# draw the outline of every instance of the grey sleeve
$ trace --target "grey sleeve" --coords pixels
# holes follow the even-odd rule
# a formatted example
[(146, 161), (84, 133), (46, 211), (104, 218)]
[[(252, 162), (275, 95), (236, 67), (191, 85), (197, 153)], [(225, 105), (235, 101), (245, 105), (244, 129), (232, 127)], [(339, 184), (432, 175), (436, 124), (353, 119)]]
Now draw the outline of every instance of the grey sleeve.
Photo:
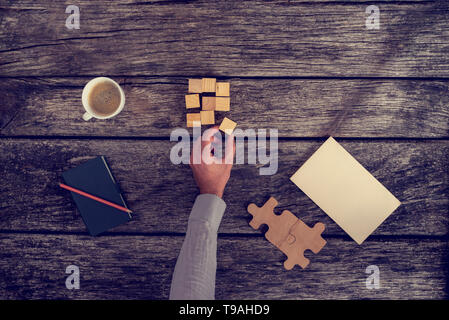
[(173, 275), (170, 292), (170, 299), (176, 300), (181, 299), (189, 300), (202, 299), (214, 299), (215, 295), (216, 260), (217, 242), (217, 232), (226, 207), (225, 201), (215, 195), (209, 194), (202, 194), (197, 197), (189, 217), (187, 232), (179, 255), (177, 261)]

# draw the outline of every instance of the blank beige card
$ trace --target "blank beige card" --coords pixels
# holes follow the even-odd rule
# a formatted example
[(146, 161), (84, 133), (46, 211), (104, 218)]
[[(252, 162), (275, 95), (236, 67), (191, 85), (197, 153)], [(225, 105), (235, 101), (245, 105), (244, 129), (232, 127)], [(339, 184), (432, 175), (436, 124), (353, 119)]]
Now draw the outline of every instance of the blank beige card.
[(332, 137), (330, 137), (298, 170), (290, 179), (327, 214), (347, 233), (360, 245), (365, 239), (400, 205), (400, 201), (396, 198)]

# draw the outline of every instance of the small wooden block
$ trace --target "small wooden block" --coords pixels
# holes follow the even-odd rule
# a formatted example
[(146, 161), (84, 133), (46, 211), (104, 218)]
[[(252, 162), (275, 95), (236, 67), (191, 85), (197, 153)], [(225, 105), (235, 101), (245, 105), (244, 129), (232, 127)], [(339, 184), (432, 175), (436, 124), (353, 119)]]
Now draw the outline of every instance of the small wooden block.
[(189, 79), (189, 85), (188, 92), (191, 93), (202, 93), (202, 79)]
[(200, 107), (200, 103), (199, 94), (188, 94), (190, 95), (185, 95), (186, 108), (188, 109), (193, 108), (198, 108)]
[(230, 97), (230, 83), (226, 82), (217, 82), (216, 85), (216, 96)]
[(223, 131), (225, 133), (231, 135), (237, 124), (237, 123), (233, 121), (226, 117), (225, 117), (222, 122), (219, 128), (219, 130)]
[(218, 111), (229, 111), (230, 109), (230, 97), (216, 97), (215, 102), (215, 110)]
[(201, 124), (205, 125), (214, 124), (215, 124), (214, 112), (213, 110), (211, 111), (200, 111), (201, 117)]
[(215, 110), (216, 104), (216, 97), (203, 96), (202, 99), (202, 110)]
[(201, 124), (201, 117), (200, 113), (188, 113), (187, 116), (187, 127), (193, 127), (194, 125), (194, 121), (196, 126), (200, 126)]
[(215, 92), (216, 88), (216, 79), (214, 78), (202, 78), (202, 92)]

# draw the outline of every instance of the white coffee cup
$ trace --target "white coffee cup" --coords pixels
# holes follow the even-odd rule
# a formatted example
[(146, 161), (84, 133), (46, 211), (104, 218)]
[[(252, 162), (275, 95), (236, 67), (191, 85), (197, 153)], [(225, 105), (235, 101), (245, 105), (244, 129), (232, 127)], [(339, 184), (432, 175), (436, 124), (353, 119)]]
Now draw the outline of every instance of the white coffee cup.
[[(99, 119), (108, 119), (113, 117), (120, 113), (123, 109), (125, 104), (125, 95), (122, 89), (117, 82), (109, 78), (105, 77), (98, 77), (89, 81), (84, 88), (82, 94), (82, 103), (84, 108), (86, 112), (82, 116), (83, 120), (88, 121), (93, 117)], [(120, 103), (118, 108), (112, 113), (106, 116), (99, 114), (93, 110), (89, 104), (89, 94), (94, 87), (98, 84), (104, 82), (108, 82), (112, 84), (117, 88), (120, 93)]]

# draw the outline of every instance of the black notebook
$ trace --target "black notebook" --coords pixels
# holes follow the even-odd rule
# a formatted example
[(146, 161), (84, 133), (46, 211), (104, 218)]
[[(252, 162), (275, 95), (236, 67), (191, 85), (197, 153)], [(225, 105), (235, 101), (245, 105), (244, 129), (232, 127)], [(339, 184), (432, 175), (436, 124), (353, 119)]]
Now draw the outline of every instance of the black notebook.
[[(67, 185), (127, 208), (118, 186), (103, 156), (99, 156), (61, 174)], [(71, 192), (73, 198), (77, 206), (90, 234), (95, 236), (107, 230), (127, 222), (131, 219), (131, 214), (125, 212), (73, 192)]]

